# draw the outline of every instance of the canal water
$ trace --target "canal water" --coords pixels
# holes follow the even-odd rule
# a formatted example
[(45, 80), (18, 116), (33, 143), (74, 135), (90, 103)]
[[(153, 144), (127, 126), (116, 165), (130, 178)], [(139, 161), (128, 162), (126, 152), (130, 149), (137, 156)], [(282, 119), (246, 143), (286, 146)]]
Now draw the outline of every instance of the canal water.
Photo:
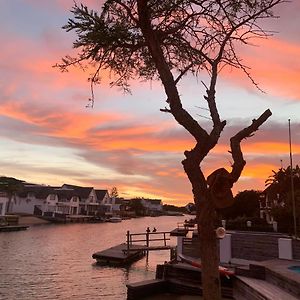
[[(157, 231), (169, 231), (175, 228), (178, 222), (183, 222), (187, 217), (162, 216), (160, 217), (148, 217), (126, 220), (119, 223), (101, 223), (91, 224), (87, 223), (79, 224), (48, 225), (32, 226), (26, 231), (0, 233), (0, 299), (6, 300), (63, 299), (82, 300), (86, 299), (101, 300), (126, 300), (126, 283), (133, 282), (155, 278), (156, 265), (170, 259), (170, 251), (150, 251), (148, 258), (144, 258), (127, 267), (120, 268), (96, 265), (91, 256), (95, 252), (109, 248), (125, 241), (127, 229), (133, 233), (145, 232), (147, 227), (156, 227)], [(184, 297), (165, 294), (149, 299), (179, 299), (197, 299), (193, 297)], [(176, 245), (176, 236), (170, 240), (170, 244)]]

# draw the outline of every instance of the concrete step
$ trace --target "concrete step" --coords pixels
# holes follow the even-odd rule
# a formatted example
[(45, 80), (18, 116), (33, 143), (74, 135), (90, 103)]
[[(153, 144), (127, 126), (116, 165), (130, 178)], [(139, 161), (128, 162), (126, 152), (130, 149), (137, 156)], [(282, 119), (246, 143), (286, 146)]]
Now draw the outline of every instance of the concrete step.
[[(280, 273), (267, 269), (266, 272), (266, 281), (288, 292), (292, 294), (300, 299), (300, 292), (299, 275), (295, 273), (296, 274), (288, 274), (291, 273), (287, 270), (281, 271), (285, 273), (284, 274), (280, 274)], [(298, 280), (295, 279), (298, 277)]]

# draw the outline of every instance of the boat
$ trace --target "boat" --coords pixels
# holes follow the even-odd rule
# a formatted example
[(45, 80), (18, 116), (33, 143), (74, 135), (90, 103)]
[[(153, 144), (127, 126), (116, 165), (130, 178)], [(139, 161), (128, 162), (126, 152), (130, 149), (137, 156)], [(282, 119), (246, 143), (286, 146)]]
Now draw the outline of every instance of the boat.
[[(177, 255), (179, 256), (182, 261), (195, 267), (201, 269), (201, 263), (198, 261), (193, 260), (193, 258), (182, 254)], [(221, 276), (224, 276), (228, 278), (228, 279), (234, 275), (234, 272), (231, 270), (227, 268), (220, 266), (219, 267), (219, 272)]]
[(123, 220), (119, 217), (112, 217), (108, 219), (108, 222), (117, 223), (122, 221)]

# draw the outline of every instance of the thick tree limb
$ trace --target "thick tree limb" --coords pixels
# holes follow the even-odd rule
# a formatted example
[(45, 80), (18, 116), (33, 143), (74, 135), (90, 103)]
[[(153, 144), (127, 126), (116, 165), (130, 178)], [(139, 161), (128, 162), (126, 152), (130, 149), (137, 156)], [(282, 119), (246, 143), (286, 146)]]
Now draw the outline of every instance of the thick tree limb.
[(139, 17), (139, 25), (143, 33), (144, 37), (156, 66), (165, 90), (170, 106), (170, 110), (172, 114), (178, 123), (182, 125), (197, 141), (201, 141), (203, 142), (207, 140), (209, 136), (208, 134), (190, 114), (183, 108), (176, 85), (176, 83), (165, 58), (162, 50), (160, 42), (155, 32), (152, 27), (149, 13), (148, 8), (148, 0), (137, 0), (138, 13)]
[(248, 137), (251, 137), (255, 131), (257, 131), (260, 125), (261, 126), (272, 114), (272, 112), (268, 109), (257, 119), (252, 120), (252, 124), (238, 132), (237, 134), (230, 139), (231, 151), (232, 157), (234, 162), (232, 166), (232, 170), (231, 175), (230, 173), (233, 182), (232, 183), (236, 182), (239, 178), (244, 167), (246, 163), (246, 162), (243, 157), (240, 144), (242, 140)]

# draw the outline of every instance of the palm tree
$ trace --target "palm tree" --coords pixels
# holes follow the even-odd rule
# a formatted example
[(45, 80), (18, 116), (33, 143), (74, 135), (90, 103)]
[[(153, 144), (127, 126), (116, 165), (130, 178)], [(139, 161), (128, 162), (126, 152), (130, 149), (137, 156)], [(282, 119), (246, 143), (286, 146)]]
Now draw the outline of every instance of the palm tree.
[(4, 176), (0, 177), (0, 191), (4, 192), (6, 195), (8, 199), (8, 204), (6, 208), (6, 213), (9, 213), (11, 206), (12, 199), (16, 196), (14, 195), (23, 188), (23, 181), (11, 177), (7, 177)]
[[(268, 198), (272, 201), (272, 205), (275, 210), (273, 208), (273, 215), (275, 211), (282, 214), (283, 210), (291, 219), (292, 209), (291, 182), (291, 174), (293, 177), (293, 181), (296, 198), (295, 197), (296, 203), (296, 211), (299, 212), (300, 210), (300, 169), (297, 164), (291, 171), (291, 167), (284, 168), (280, 168), (277, 172), (272, 170), (273, 175), (269, 176), (265, 183), (268, 188), (267, 189)], [(278, 208), (280, 211), (282, 212), (278, 212)], [(296, 214), (299, 215), (299, 213)]]

